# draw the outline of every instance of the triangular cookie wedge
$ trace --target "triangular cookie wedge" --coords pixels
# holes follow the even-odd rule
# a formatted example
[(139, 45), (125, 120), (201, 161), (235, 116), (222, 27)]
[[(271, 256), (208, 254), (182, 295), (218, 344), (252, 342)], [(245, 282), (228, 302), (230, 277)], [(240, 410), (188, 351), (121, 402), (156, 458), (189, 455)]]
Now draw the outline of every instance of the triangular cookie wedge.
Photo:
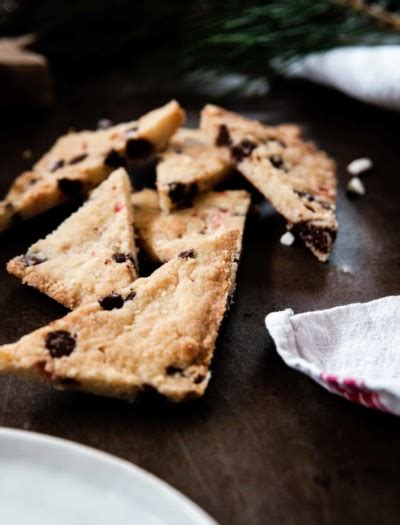
[(251, 183), (255, 186), (288, 221), (288, 228), (293, 230), (320, 261), (327, 261), (339, 228), (335, 213), (336, 189), (335, 163), (326, 153), (316, 148), (312, 143), (303, 141), (298, 126), (263, 126), (259, 121), (251, 121), (217, 106), (208, 105), (202, 110), (201, 129), (209, 135), (224, 154)]
[(200, 396), (204, 393), (210, 378), (209, 369), (219, 328), (227, 306), (228, 293), (231, 287), (232, 269), (237, 243), (237, 232), (228, 232), (207, 240), (195, 249), (183, 252), (154, 272), (150, 277), (141, 278), (119, 294), (111, 294), (97, 302), (81, 306), (63, 318), (27, 335), (15, 343), (0, 347), (0, 372), (40, 378), (60, 387), (78, 389), (102, 395), (132, 400), (141, 389), (152, 388), (174, 401)]
[(161, 159), (157, 167), (157, 188), (159, 195), (161, 209), (166, 212), (192, 206), (193, 199), (197, 194), (210, 189), (223, 180), (231, 168), (231, 163), (224, 158), (218, 148), (214, 146), (208, 135), (197, 129), (183, 129), (178, 130), (171, 140), (167, 150), (160, 154)]
[(250, 203), (250, 196), (245, 190), (234, 190), (218, 192), (211, 191), (198, 195), (194, 198), (192, 207), (181, 210), (177, 210), (168, 214), (164, 213), (160, 210), (157, 191), (146, 189), (132, 194), (135, 219), (135, 229), (138, 237), (138, 241), (146, 254), (151, 260), (165, 262), (169, 260), (180, 252), (194, 248), (203, 242), (205, 238), (212, 236), (219, 232), (238, 230), (238, 256), (241, 251), (242, 239), (246, 216)]
[(36, 163), (31, 171), (23, 173), (14, 182), (4, 200), (0, 202), (0, 231), (8, 228), (14, 223), (41, 213), (68, 199), (84, 195), (99, 184), (116, 168), (137, 163), (146, 159), (155, 151), (165, 148), (170, 138), (183, 123), (185, 116), (183, 110), (175, 100), (145, 115), (137, 121), (116, 125), (105, 130), (89, 131), (68, 134), (60, 138), (50, 150)]
[(131, 187), (128, 175), (124, 169), (120, 168), (112, 173), (91, 195), (84, 205), (68, 218), (53, 232), (30, 247), (26, 254), (12, 259), (7, 266), (8, 271), (22, 279), (24, 283), (37, 288), (72, 310), (84, 303), (91, 302), (111, 293), (120, 290), (133, 282), (137, 277), (136, 252), (133, 228), (133, 216), (131, 202)]

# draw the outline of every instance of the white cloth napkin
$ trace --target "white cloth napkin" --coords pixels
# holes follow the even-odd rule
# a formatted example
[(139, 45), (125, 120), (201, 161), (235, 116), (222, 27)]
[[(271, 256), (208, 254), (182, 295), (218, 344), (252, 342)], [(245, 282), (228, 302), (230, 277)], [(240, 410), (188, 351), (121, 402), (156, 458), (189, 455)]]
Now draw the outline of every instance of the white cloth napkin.
[(304, 373), (331, 392), (341, 395), (351, 401), (376, 409), (400, 415), (400, 296), (390, 296), (367, 303), (359, 303), (295, 315), (292, 309), (267, 314), (265, 321), (266, 326), (274, 341), (278, 352), (287, 365)]
[(303, 78), (335, 88), (351, 96), (366, 102), (390, 109), (400, 110), (400, 46), (391, 45), (383, 46), (367, 46), (343, 47), (324, 52), (310, 54), (289, 66), (286, 74), (290, 77)]

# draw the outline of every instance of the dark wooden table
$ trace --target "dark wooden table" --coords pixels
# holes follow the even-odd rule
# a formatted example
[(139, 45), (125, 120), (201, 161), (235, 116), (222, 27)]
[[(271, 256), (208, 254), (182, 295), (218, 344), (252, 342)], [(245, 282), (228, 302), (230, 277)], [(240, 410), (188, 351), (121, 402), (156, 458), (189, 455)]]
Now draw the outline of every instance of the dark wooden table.
[[(284, 222), (265, 204), (259, 217), (253, 216), (248, 222), (235, 302), (222, 328), (212, 369), (213, 377), (204, 399), (179, 407), (149, 402), (132, 404), (75, 393), (56, 392), (47, 386), (7, 377), (0, 378), (0, 425), (55, 435), (100, 449), (126, 459), (154, 473), (194, 500), (221, 523), (287, 524), (400, 523), (400, 419), (356, 406), (323, 390), (307, 378), (284, 365), (264, 327), (265, 314), (288, 307), (300, 312), (400, 293), (400, 177), (399, 140), (400, 116), (364, 106), (328, 90), (309, 85), (278, 83), (268, 97), (252, 101), (226, 100), (226, 106), (271, 123), (290, 121), (303, 125), (306, 134), (338, 160), (340, 183), (338, 207), (340, 232), (330, 264), (321, 264), (300, 246), (286, 248), (278, 242), (284, 230)], [(115, 122), (133, 117), (168, 100), (169, 92), (135, 95), (133, 75), (117, 75), (59, 84), (59, 104), (52, 113), (10, 110), (3, 112), (0, 122), (0, 189), (3, 194), (13, 177), (32, 163), (22, 158), (21, 151), (31, 148), (34, 160), (71, 126), (95, 128), (98, 118), (109, 117)], [(1, 236), (0, 304), (0, 343), (10, 342), (62, 315), (66, 311), (47, 297), (21, 284), (5, 272), (5, 262), (58, 225), (69, 210), (57, 210)], [(364, 179), (369, 193), (363, 199), (349, 200), (344, 194), (346, 163), (360, 156), (372, 157), (376, 172)], [(191, 124), (195, 124), (197, 112), (207, 99), (188, 94), (179, 98), (188, 110)]]

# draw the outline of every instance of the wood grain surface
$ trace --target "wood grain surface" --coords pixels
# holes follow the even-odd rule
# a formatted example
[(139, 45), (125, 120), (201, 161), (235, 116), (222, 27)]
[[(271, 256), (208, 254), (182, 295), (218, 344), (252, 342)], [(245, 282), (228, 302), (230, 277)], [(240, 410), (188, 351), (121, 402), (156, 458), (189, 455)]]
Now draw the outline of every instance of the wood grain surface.
[[(268, 97), (254, 100), (227, 100), (222, 102), (229, 108), (271, 123), (291, 121), (302, 125), (306, 136), (328, 151), (338, 162), (340, 183), (338, 206), (340, 233), (329, 264), (321, 264), (299, 245), (284, 248), (279, 242), (285, 224), (268, 205), (255, 197), (259, 210), (248, 219), (235, 303), (223, 324), (212, 369), (212, 380), (204, 399), (178, 407), (150, 400), (132, 404), (75, 393), (56, 392), (47, 386), (7, 377), (0, 377), (0, 425), (55, 435), (100, 449), (126, 459), (154, 473), (187, 495), (223, 524), (331, 524), (400, 523), (400, 419), (356, 406), (327, 392), (307, 378), (283, 365), (264, 327), (264, 317), (269, 312), (289, 307), (299, 312), (381, 297), (400, 292), (400, 171), (399, 140), (400, 116), (365, 106), (328, 90), (300, 83), (279, 82)], [(67, 128), (95, 128), (98, 119), (127, 120), (167, 101), (172, 93), (161, 92), (137, 95), (132, 74), (95, 77), (71, 85), (59, 80), (59, 102), (53, 113), (11, 109), (3, 113), (0, 122), (0, 189), (3, 195), (14, 176), (31, 165)], [(0, 247), (0, 342), (6, 344), (64, 314), (65, 309), (33, 289), (25, 287), (5, 271), (5, 262), (58, 225), (71, 209), (64, 208), (45, 215), (2, 235)], [(375, 172), (364, 179), (368, 193), (362, 200), (345, 197), (346, 163), (360, 156), (369, 156), (374, 160)], [(191, 94), (178, 97), (188, 111), (191, 126), (197, 123), (197, 112), (208, 99)], [(32, 160), (22, 158), (23, 150), (33, 149)]]

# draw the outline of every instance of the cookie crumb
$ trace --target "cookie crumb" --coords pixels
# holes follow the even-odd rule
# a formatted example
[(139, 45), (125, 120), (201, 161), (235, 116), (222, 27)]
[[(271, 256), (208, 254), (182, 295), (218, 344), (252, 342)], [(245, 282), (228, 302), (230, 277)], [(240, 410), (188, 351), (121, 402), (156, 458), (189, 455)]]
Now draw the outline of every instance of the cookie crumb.
[(112, 126), (112, 124), (113, 124), (111, 120), (107, 118), (101, 118), (103, 119), (99, 119), (97, 123), (97, 129), (106, 129)]
[(373, 166), (372, 160), (368, 158), (358, 158), (349, 163), (347, 167), (347, 171), (352, 175), (356, 176), (367, 171), (371, 170)]
[(295, 239), (294, 235), (290, 232), (288, 231), (282, 235), (280, 239), (280, 243), (283, 245), (287, 246), (291, 246), (293, 243)]
[(346, 187), (346, 191), (349, 193), (356, 194), (362, 196), (366, 194), (366, 190), (364, 185), (360, 178), (358, 177), (352, 177), (348, 183)]
[(33, 153), (31, 149), (25, 149), (22, 153), (22, 158), (28, 160), (32, 158), (32, 155)]

